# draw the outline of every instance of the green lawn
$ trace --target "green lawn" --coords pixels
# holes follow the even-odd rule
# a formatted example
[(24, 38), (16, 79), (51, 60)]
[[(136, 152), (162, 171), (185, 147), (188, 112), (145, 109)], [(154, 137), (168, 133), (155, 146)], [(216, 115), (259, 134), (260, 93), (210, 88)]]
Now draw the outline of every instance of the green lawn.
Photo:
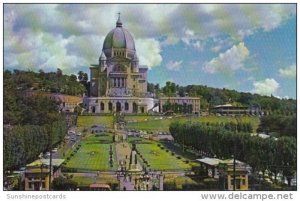
[(137, 122), (148, 120), (154, 120), (154, 118), (162, 117), (161, 116), (145, 115), (125, 115), (125, 120), (128, 121), (139, 121)]
[(78, 116), (77, 125), (79, 127), (91, 127), (93, 125), (98, 125), (100, 124), (105, 125), (109, 128), (112, 128), (113, 126), (113, 116)]
[(109, 152), (110, 146), (112, 143), (112, 136), (110, 135), (97, 137), (96, 135), (92, 135), (84, 139), (83, 139), (81, 143), (81, 147), (67, 163), (64, 167), (70, 168), (74, 168), (79, 170), (95, 170), (106, 171), (113, 170), (117, 169), (117, 165), (115, 157), (115, 150), (113, 145), (113, 158), (114, 160), (113, 167), (110, 167), (109, 160)]
[(159, 143), (152, 142), (150, 141), (146, 144), (136, 144), (137, 149), (148, 162), (148, 165), (149, 163), (151, 169), (160, 170), (186, 170), (191, 168), (190, 164), (185, 163), (183, 158), (179, 159), (177, 159), (175, 155), (171, 155), (171, 151), (167, 152), (166, 153), (166, 149), (162, 149), (156, 145)]
[(111, 175), (102, 174), (98, 177), (91, 177), (88, 175), (77, 175), (76, 173), (71, 175), (73, 175), (72, 181), (73, 180), (78, 183), (79, 188), (80, 187), (84, 186), (88, 186), (93, 183), (103, 183), (111, 185), (112, 184), (118, 185), (119, 182), (118, 181), (116, 177)]
[[(194, 122), (207, 122), (211, 123), (232, 122), (236, 122), (236, 120), (234, 117), (220, 116), (222, 117), (212, 116), (206, 116), (204, 117), (191, 117), (193, 118), (185, 117), (177, 117), (160, 119), (156, 120), (152, 120), (144, 121), (133, 123), (128, 123), (127, 126), (129, 128), (133, 128), (138, 130), (157, 131), (169, 131), (169, 125), (174, 121), (185, 122), (189, 121)], [(246, 117), (241, 117), (239, 118), (241, 122), (250, 122), (253, 126), (253, 132), (255, 132), (259, 125), (260, 121), (258, 117), (252, 117), (244, 116)]]

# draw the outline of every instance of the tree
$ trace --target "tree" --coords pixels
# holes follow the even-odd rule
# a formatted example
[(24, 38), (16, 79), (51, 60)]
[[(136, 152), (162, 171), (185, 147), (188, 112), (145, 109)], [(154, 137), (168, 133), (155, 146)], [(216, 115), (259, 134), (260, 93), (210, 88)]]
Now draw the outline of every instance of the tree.
[(151, 93), (155, 93), (155, 85), (152, 83), (147, 82), (147, 91)]
[(77, 78), (76, 75), (72, 74), (70, 76), (70, 81), (73, 82), (77, 82)]
[(58, 191), (69, 191), (76, 190), (78, 185), (78, 183), (72, 180), (71, 177), (66, 177), (60, 176), (56, 178), (52, 181), (52, 184), (53, 190)]
[(280, 172), (287, 178), (289, 187), (296, 171), (297, 153), (296, 138), (287, 136), (281, 137), (276, 140), (272, 138), (263, 139), (257, 136), (252, 136), (247, 133), (249, 128), (246, 126), (240, 126), (240, 132), (236, 133), (235, 129), (236, 125), (228, 123), (227, 124), (197, 123), (192, 124), (185, 122), (186, 123), (173, 122), (170, 126), (170, 131), (175, 141), (185, 147), (190, 146), (197, 149), (205, 156), (211, 157), (215, 156), (219, 158), (230, 158), (235, 153), (236, 158), (247, 163), (251, 166), (254, 173), (262, 170), (263, 174), (268, 170), (272, 172), (275, 175)]
[(62, 77), (63, 73), (61, 69), (59, 68), (57, 68), (56, 74), (58, 78)]
[(162, 90), (163, 90), (163, 93), (167, 96), (174, 96), (176, 92), (176, 87), (175, 83), (168, 81), (167, 81), (165, 86), (164, 86)]
[(278, 166), (278, 168), (287, 179), (288, 183), (288, 186), (291, 186), (291, 180), (293, 177), (297, 169), (297, 148), (296, 139), (297, 138), (284, 136), (284, 137), (279, 138), (278, 141), (276, 149), (277, 149), (276, 156), (277, 157), (279, 158), (280, 166)]

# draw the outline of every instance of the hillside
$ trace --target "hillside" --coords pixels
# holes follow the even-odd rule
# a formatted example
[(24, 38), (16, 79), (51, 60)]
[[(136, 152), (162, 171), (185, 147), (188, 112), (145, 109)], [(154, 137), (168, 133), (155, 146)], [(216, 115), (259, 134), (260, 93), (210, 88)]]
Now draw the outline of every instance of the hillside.
[(148, 91), (154, 93), (158, 96), (181, 96), (181, 97), (186, 95), (196, 97), (201, 97), (201, 109), (205, 110), (208, 108), (212, 108), (213, 106), (226, 104), (231, 103), (232, 105), (243, 106), (259, 105), (265, 112), (279, 114), (283, 114), (288, 115), (296, 113), (297, 108), (296, 99), (280, 99), (276, 97), (272, 96), (264, 96), (257, 94), (253, 94), (246, 92), (239, 92), (235, 90), (231, 90), (224, 88), (222, 89), (210, 87), (202, 85), (195, 85), (179, 86), (174, 83), (170, 82), (166, 82), (165, 86), (160, 88), (158, 84), (154, 84), (148, 83)]

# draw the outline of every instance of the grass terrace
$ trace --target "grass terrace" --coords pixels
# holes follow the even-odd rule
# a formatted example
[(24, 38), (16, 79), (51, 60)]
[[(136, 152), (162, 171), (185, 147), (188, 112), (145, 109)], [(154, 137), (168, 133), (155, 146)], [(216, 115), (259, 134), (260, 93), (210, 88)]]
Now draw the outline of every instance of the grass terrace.
[[(190, 117), (192, 118), (186, 117), (161, 117), (163, 116), (159, 117), (164, 119), (159, 119), (157, 116), (156, 119), (152, 118), (148, 118), (147, 121), (142, 121), (129, 123), (128, 122), (127, 127), (131, 129), (143, 130), (152, 131), (169, 131), (169, 125), (174, 121), (185, 122), (189, 121), (194, 122), (217, 123), (236, 122), (236, 120), (234, 117), (224, 116), (219, 116), (221, 117), (215, 116), (195, 117)], [(253, 128), (253, 132), (255, 132), (259, 125), (260, 121), (258, 117), (252, 116), (242, 116), (244, 117), (239, 117), (240, 122), (249, 122), (252, 124)]]
[[(64, 167), (68, 168), (77, 169), (80, 173), (80, 170), (104, 171), (117, 170), (117, 164), (115, 156), (116, 156), (114, 146), (112, 143), (112, 135), (107, 135), (103, 136), (103, 135), (91, 135), (84, 139), (82, 141), (80, 144), (81, 146), (77, 152), (73, 152), (69, 157), (71, 158), (67, 161)], [(110, 154), (109, 153), (111, 144), (113, 147), (113, 167), (110, 166), (109, 159)]]
[(186, 159), (182, 158), (181, 156), (177, 156), (169, 150), (168, 150), (159, 143), (143, 139), (142, 141), (137, 141), (136, 139), (136, 145), (137, 149), (140, 153), (141, 154), (139, 158), (141, 162), (142, 160), (142, 157), (147, 161), (150, 166), (151, 169), (160, 170), (160, 171), (165, 170), (189, 170), (191, 167), (190, 163), (186, 163)]
[(79, 127), (90, 127), (94, 125), (100, 125), (98, 124), (105, 125), (109, 128), (112, 128), (113, 126), (113, 117), (112, 115), (108, 115), (106, 116), (78, 116), (77, 125)]

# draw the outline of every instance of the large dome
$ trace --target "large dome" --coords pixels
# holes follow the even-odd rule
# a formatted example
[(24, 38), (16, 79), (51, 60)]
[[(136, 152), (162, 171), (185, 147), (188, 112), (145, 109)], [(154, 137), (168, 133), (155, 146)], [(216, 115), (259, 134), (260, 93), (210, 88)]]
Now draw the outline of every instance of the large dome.
[(115, 48), (125, 48), (130, 50), (135, 51), (135, 46), (133, 38), (131, 34), (127, 30), (122, 27), (122, 23), (120, 19), (121, 18), (119, 18), (116, 24), (116, 28), (115, 28), (108, 33), (104, 41), (103, 48), (103, 52), (105, 53), (106, 57), (110, 57), (110, 49)]

